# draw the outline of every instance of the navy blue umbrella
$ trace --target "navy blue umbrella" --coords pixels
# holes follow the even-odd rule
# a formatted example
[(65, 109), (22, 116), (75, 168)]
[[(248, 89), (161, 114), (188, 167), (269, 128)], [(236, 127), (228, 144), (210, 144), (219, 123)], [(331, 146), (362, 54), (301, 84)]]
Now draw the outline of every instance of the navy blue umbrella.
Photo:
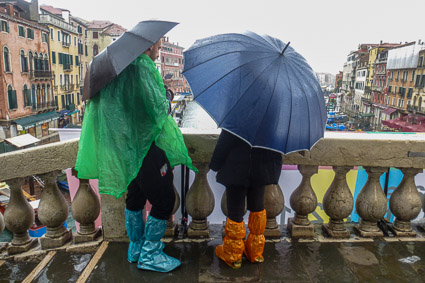
[(284, 153), (302, 150), (309, 150), (324, 134), (327, 116), (323, 94), (314, 72), (303, 57), (290, 46), (275, 38), (268, 36), (261, 36), (251, 32), (241, 34), (226, 34), (218, 35), (196, 41), (184, 54), (185, 61), (183, 73), (189, 83), (195, 99), (210, 115), (216, 122), (218, 126), (227, 130), (248, 142), (251, 146), (267, 148)]

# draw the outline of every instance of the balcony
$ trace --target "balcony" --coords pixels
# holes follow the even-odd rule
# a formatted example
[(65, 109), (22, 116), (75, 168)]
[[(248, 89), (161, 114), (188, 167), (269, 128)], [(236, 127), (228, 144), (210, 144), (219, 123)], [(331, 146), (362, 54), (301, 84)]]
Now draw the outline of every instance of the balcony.
[(45, 101), (43, 102), (38, 102), (40, 103), (34, 102), (32, 105), (32, 107), (34, 111), (38, 111), (50, 109), (56, 109), (57, 107), (57, 105), (55, 101)]
[(62, 41), (62, 46), (64, 47), (68, 47), (72, 44), (70, 42), (66, 42)]
[[(267, 186), (265, 204), (267, 212), (265, 263), (261, 265), (253, 265), (244, 261), (242, 269), (233, 271), (214, 256), (214, 247), (221, 242), (221, 224), (225, 217), (218, 204), (223, 194), (223, 188), (214, 184), (214, 173), (208, 171), (208, 165), (217, 137), (217, 131), (204, 132), (182, 129), (191, 158), (199, 170), (185, 198), (187, 211), (192, 220), (186, 230), (184, 225), (179, 225), (177, 231), (171, 219), (168, 231), (175, 237), (166, 240), (167, 253), (182, 260), (183, 266), (167, 275), (168, 280), (178, 281), (181, 277), (188, 281), (234, 281), (238, 279), (284, 281), (299, 280), (329, 282), (353, 281), (366, 282), (388, 278), (401, 281), (411, 278), (414, 283), (420, 272), (403, 263), (397, 260), (413, 255), (424, 257), (423, 246), (424, 234), (418, 224), (412, 222), (422, 207), (421, 199), (415, 184), (415, 176), (425, 168), (425, 135), (402, 135), (338, 133), (327, 132), (310, 152), (294, 153), (283, 156), (284, 164), (298, 165), (297, 170), (283, 174), (281, 178), (282, 187), (273, 185)], [(55, 184), (57, 170), (74, 167), (78, 146), (78, 140), (69, 140), (0, 155), (0, 164), (7, 164), (0, 172), (0, 180), (7, 182), (11, 188), (11, 203), (6, 209), (22, 215), (20, 219), (30, 220), (18, 222), (10, 227), (15, 233), (13, 240), (0, 255), (6, 266), (10, 263), (27, 275), (32, 274), (14, 260), (43, 260), (36, 269), (52, 272), (62, 259), (76, 276), (90, 278), (90, 282), (101, 282), (106, 279), (112, 282), (143, 276), (155, 283), (163, 274), (139, 271), (125, 260), (127, 244), (119, 242), (127, 239), (124, 220), (125, 198), (116, 199), (108, 195), (101, 195), (101, 204), (92, 201), (88, 206), (85, 201), (94, 199), (92, 189), (87, 190), (87, 182), (80, 180), (79, 199), (75, 198), (72, 204), (75, 219), (80, 222), (80, 229), (73, 233), (60, 231), (55, 234), (57, 216), (63, 224), (68, 210)], [(45, 220), (49, 234), (39, 241), (28, 240), (26, 232), (34, 217), (20, 190), (26, 176), (39, 175), (46, 185), (40, 200), (51, 210), (45, 215), (39, 210), (39, 217), (50, 215), (54, 219)], [(367, 180), (357, 196), (356, 209), (360, 222), (343, 222), (352, 213), (355, 202), (348, 186), (349, 170), (361, 165), (367, 170)], [(379, 181), (380, 177), (390, 167), (400, 168), (404, 174), (403, 180), (391, 194), (390, 200), (384, 195)], [(320, 174), (318, 166), (331, 166), (333, 182), (320, 183), (313, 189), (313, 179)], [(93, 207), (100, 209), (102, 214), (102, 234), (92, 226), (98, 215)], [(276, 219), (282, 213), (294, 212), (294, 217), (278, 226)], [(387, 210), (397, 217), (393, 225), (382, 220)], [(283, 196), (290, 184), (294, 182), (295, 190)], [(318, 196), (319, 187), (323, 187), (326, 193), (324, 198)], [(56, 253), (56, 250), (73, 252), (80, 251), (75, 255)], [(6, 212), (5, 220), (8, 224), (15, 218)], [(179, 176), (180, 167), (176, 167), (175, 177)], [(313, 221), (319, 217), (331, 220)], [(368, 272), (364, 272), (364, 263), (367, 263)], [(181, 204), (177, 201), (175, 213)], [(60, 276), (71, 275), (65, 272)]]
[(63, 20), (59, 20), (59, 19), (50, 15), (44, 14), (40, 14), (40, 18), (39, 23), (44, 24), (51, 24), (55, 26), (65, 30), (71, 33), (77, 34), (78, 32), (77, 27), (74, 26), (68, 23)]
[(30, 79), (33, 80), (39, 79), (40, 80), (51, 80), (52, 78), (52, 72), (50, 71), (40, 70), (36, 70), (34, 71), (30, 71)]
[(71, 72), (73, 69), (73, 65), (71, 64), (63, 64), (63, 70), (67, 72)]

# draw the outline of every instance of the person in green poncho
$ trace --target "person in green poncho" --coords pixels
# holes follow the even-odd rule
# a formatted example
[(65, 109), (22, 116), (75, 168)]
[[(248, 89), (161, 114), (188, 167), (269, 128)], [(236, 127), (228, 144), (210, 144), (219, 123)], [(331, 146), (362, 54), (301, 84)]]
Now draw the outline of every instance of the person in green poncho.
[[(160, 240), (164, 235), (167, 221), (171, 215), (175, 200), (172, 167), (183, 164), (196, 171), (189, 156), (180, 130), (169, 113), (169, 103), (161, 76), (154, 62), (158, 58), (161, 45), (160, 40), (137, 58), (130, 65), (88, 102), (83, 123), (76, 165), (79, 179), (99, 179), (99, 193), (109, 194), (118, 198), (127, 191), (125, 215), (126, 227), (130, 242), (128, 252), (128, 262), (136, 262), (139, 269), (167, 272), (173, 270), (181, 264), (179, 260), (169, 256), (163, 252), (164, 245)], [(142, 212), (147, 199), (153, 205), (145, 225)]]

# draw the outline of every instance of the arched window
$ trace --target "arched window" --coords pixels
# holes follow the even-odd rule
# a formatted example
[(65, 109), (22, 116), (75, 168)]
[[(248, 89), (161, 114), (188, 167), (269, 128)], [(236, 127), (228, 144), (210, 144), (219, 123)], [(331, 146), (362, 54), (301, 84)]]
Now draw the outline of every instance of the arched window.
[(36, 91), (34, 83), (31, 87), (31, 98), (33, 109), (37, 108), (36, 107)]
[(21, 72), (28, 72), (28, 62), (26, 57), (25, 54), (24, 50), (22, 50), (20, 51), (21, 63)]
[(17, 109), (17, 103), (16, 90), (13, 90), (12, 86), (10, 84), (8, 87), (8, 99), (9, 109)]
[(47, 54), (44, 54), (43, 60), (44, 62), (45, 70), (48, 71), (49, 71), (49, 63)]
[(34, 52), (34, 56), (33, 61), (34, 69), (35, 71), (39, 70), (38, 65), (38, 56), (37, 52)]
[(3, 50), (4, 68), (5, 72), (11, 72), (10, 59), (9, 49), (6, 47), (4, 47)]
[(98, 47), (99, 46), (95, 44), (93, 47), (93, 56), (96, 56), (99, 52)]
[(31, 51), (29, 53), (29, 70), (32, 71), (34, 70), (33, 59), (33, 55)]
[(26, 84), (24, 84), (23, 89), (23, 97), (24, 105), (25, 107), (30, 106), (31, 106), (31, 93), (29, 89), (28, 89)]

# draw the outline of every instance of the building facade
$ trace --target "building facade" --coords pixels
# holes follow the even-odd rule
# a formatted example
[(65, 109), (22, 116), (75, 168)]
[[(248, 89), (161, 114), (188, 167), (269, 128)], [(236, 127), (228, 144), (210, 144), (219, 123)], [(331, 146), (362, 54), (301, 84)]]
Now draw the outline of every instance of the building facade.
[(52, 81), (49, 44), (48, 45), (49, 29), (37, 23), (38, 13), (38, 4), (36, 0), (31, 4), (24, 1), (0, 1), (0, 43), (2, 54), (0, 61), (0, 139), (10, 138), (20, 134), (29, 133), (40, 139), (47, 139), (49, 126), (56, 126), (57, 115), (53, 113), (56, 108), (52, 91)]
[(48, 27), (50, 34), (49, 39), (51, 63), (53, 76), (53, 89), (54, 99), (62, 116), (61, 123), (65, 124), (70, 123), (76, 124), (80, 122), (80, 118), (78, 108), (81, 107), (80, 84), (78, 47), (77, 42), (79, 35), (76, 27), (70, 24), (70, 19), (71, 15), (69, 10), (61, 9), (50, 6), (40, 6), (40, 22)]
[(189, 93), (190, 89), (188, 84), (186, 80), (182, 74), (183, 66), (183, 48), (176, 44), (169, 42), (169, 37), (162, 37), (162, 45), (160, 53), (160, 63), (161, 65), (159, 69), (166, 85), (176, 94), (181, 93)]

